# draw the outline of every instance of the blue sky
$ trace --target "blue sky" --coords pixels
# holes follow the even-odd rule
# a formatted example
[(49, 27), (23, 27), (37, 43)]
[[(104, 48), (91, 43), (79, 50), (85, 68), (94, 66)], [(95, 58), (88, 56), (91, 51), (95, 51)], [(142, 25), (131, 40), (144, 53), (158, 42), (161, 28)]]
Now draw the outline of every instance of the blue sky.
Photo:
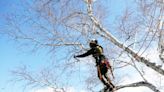
[[(22, 88), (21, 83), (12, 85), (12, 82), (8, 82), (13, 78), (13, 75), (11, 75), (11, 70), (15, 69), (15, 68), (20, 66), (23, 65), (29, 65), (32, 69), (36, 69), (40, 67), (46, 63), (49, 59), (49, 57), (47, 57), (46, 52), (42, 51), (34, 53), (30, 53), (30, 49), (26, 48), (23, 48), (27, 50), (20, 49), (19, 45), (15, 42), (14, 42), (9, 39), (5, 35), (1, 35), (0, 40), (0, 71), (1, 75), (0, 80), (0, 92), (22, 92)], [(18, 3), (19, 5), (19, 0), (0, 0), (0, 31), (5, 31), (4, 24), (4, 19), (3, 19), (6, 14), (6, 13), (10, 13), (16, 11), (18, 12), (17, 9), (19, 10), (22, 7), (17, 5)]]
[[(0, 91), (3, 92), (10, 92), (10, 91), (12, 92), (12, 90), (9, 90), (11, 89), (6, 86), (8, 86), (8, 82), (7, 82), (10, 78), (11, 75), (10, 75), (9, 71), (17, 65), (18, 65), (19, 60), (16, 58), (14, 57), (17, 57), (16, 52), (18, 55), (17, 51), (18, 52), (13, 46), (13, 44), (9, 44), (8, 41), (8, 39), (2, 35), (1, 34), (0, 41), (0, 63), (1, 61), (0, 66), (0, 70), (1, 74), (0, 81)], [(1, 20), (0, 25), (1, 31), (3, 26), (4, 26), (3, 23), (4, 22), (3, 19), (3, 15), (8, 12), (11, 11), (10, 4), (11, 6), (12, 0), (8, 0), (4, 1), (5, 0), (0, 0), (0, 22)], [(15, 62), (16, 61), (18, 62)]]
[[(43, 50), (38, 51), (40, 52), (32, 53), (31, 54), (30, 49), (26, 48), (20, 49), (19, 45), (15, 42), (11, 41), (9, 38), (4, 35), (0, 35), (0, 71), (1, 75), (0, 80), (0, 92), (22, 92), (22, 90), (20, 86), (22, 84), (16, 84), (14, 87), (9, 81), (12, 77), (11, 73), (10, 71), (23, 64), (31, 67), (31, 69), (35, 69), (40, 68), (40, 67), (45, 65), (46, 64), (49, 59), (50, 61), (50, 56), (47, 56), (47, 52)], [(9, 13), (15, 11), (19, 12), (16, 10), (21, 8), (21, 6), (16, 5), (21, 3), (17, 2), (20, 0), (0, 0), (0, 31), (5, 31), (4, 25), (4, 21), (3, 16), (7, 14), (5, 13)], [(125, 8), (124, 4), (128, 4), (126, 0), (125, 1), (123, 4), (122, 0), (111, 0), (111, 5), (113, 4), (117, 4), (109, 9), (113, 10), (112, 13), (118, 15), (121, 11), (122, 10), (118, 7), (123, 7)]]
[[(0, 34), (0, 71), (1, 75), (0, 80), (0, 92), (22, 92), (22, 89), (21, 84), (14, 84), (14, 86), (12, 82), (9, 81), (13, 78), (13, 75), (11, 74), (11, 70), (16, 69), (14, 68), (18, 67), (22, 65), (25, 65), (30, 66), (31, 69), (36, 69), (40, 67), (45, 64), (48, 59), (49, 59), (46, 54), (48, 54), (45, 52), (44, 54), (44, 51), (33, 53), (30, 52), (30, 49), (26, 48), (23, 48), (27, 50), (20, 49), (20, 47), (16, 42), (12, 41), (7, 36), (2, 34), (1, 36)], [(21, 8), (21, 6), (17, 6), (18, 2), (18, 0), (0, 0), (0, 31), (5, 31), (4, 19), (3, 19), (6, 14), (17, 10), (17, 9)]]
[(15, 84), (15, 86), (11, 86), (14, 84), (8, 80), (14, 79), (13, 78), (13, 75), (11, 73), (12, 70), (22, 65), (25, 65), (30, 66), (30, 70), (34, 70), (41, 67), (47, 62), (48, 58), (46, 54), (47, 53), (32, 53), (28, 51), (26, 52), (22, 51), (24, 50), (19, 49), (19, 46), (15, 45), (17, 43), (9, 41), (8, 42), (7, 38), (3, 37), (1, 37), (0, 42), (1, 46), (0, 47), (1, 54), (0, 52), (0, 62), (1, 60), (0, 69), (1, 74), (0, 83), (0, 91), (7, 92), (20, 92), (18, 91), (22, 92), (20, 85)]

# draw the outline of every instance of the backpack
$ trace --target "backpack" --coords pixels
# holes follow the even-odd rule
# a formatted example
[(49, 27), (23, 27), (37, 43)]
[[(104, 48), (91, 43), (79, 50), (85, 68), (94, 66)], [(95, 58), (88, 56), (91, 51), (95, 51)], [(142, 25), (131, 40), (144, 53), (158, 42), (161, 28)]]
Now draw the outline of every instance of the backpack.
[(98, 55), (102, 55), (103, 53), (103, 48), (100, 46), (96, 46), (96, 54)]

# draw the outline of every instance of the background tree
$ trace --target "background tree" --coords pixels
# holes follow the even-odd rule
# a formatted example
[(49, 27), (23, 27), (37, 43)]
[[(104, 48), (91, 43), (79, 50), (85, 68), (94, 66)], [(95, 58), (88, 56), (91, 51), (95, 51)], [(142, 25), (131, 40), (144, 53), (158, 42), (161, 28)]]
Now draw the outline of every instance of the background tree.
[[(128, 6), (121, 8), (123, 9), (119, 15), (115, 15), (114, 10), (114, 6), (120, 5), (118, 3), (112, 6), (111, 3), (115, 1), (102, 0), (98, 0), (90, 3), (86, 3), (82, 0), (35, 0), (31, 1), (21, 1), (22, 9), (18, 12), (15, 11), (15, 13), (5, 17), (6, 21), (6, 30), (2, 32), (17, 41), (24, 47), (23, 45), (33, 47), (32, 51), (39, 50), (44, 48), (56, 58), (51, 63), (37, 73), (31, 72), (24, 66), (17, 70), (17, 69), (13, 71), (16, 79), (25, 81), (27, 86), (38, 87), (51, 87), (55, 90), (59, 88), (65, 92), (64, 86), (67, 85), (68, 81), (63, 81), (65, 78), (70, 79), (70, 83), (76, 79), (75, 75), (79, 72), (79, 76), (82, 71), (78, 71), (78, 65), (82, 65), (86, 66), (85, 72), (87, 76), (86, 79), (86, 88), (91, 91), (95, 91), (97, 87), (102, 86), (98, 80), (95, 72), (95, 68), (92, 59), (85, 59), (84, 61), (80, 60), (80, 62), (72, 58), (74, 54), (82, 53), (84, 51), (88, 48), (88, 41), (92, 38), (97, 38), (99, 42), (105, 49), (105, 53), (108, 57), (113, 66), (115, 75), (116, 77), (113, 81), (115, 82), (118, 91), (126, 87), (135, 87), (144, 86), (150, 88), (152, 91), (157, 92), (164, 90), (161, 88), (164, 84), (162, 80), (163, 79), (164, 71), (161, 63), (160, 62), (164, 60), (162, 56), (163, 52), (163, 26), (164, 4), (163, 0), (132, 0), (126, 1)], [(126, 79), (129, 76), (136, 81), (129, 81)], [(155, 75), (157, 76), (153, 76), (154, 80), (149, 76), (150, 74)], [(65, 77), (70, 73), (69, 77)], [(84, 83), (85, 79), (81, 81)], [(159, 51), (158, 54), (157, 47)]]

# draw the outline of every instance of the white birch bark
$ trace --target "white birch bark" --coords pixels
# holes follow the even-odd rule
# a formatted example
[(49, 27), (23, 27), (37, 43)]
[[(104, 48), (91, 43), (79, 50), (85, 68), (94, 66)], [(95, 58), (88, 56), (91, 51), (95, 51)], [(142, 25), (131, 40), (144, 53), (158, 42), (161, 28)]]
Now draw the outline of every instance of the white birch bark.
[[(144, 64), (148, 67), (161, 74), (162, 75), (164, 75), (164, 70), (160, 67), (158, 66), (154, 63), (149, 62), (149, 60), (148, 60), (143, 57), (138, 55), (138, 53), (137, 53), (132, 49), (127, 46), (126, 46), (122, 43), (107, 30), (103, 27), (101, 23), (97, 20), (95, 16), (93, 16), (93, 13), (91, 4), (88, 4), (87, 7), (88, 7), (87, 12), (88, 10), (88, 16), (89, 16), (91, 20), (100, 31), (101, 32), (101, 36), (102, 36), (109, 40), (115, 45), (122, 49), (135, 58), (138, 62), (142, 62)], [(149, 88), (155, 92), (161, 92), (152, 84), (147, 82), (141, 81), (142, 82), (138, 82), (134, 83), (121, 86), (116, 87), (116, 90), (118, 90), (122, 88), (129, 87), (135, 87), (144, 86)], [(102, 91), (104, 90), (103, 88)]]

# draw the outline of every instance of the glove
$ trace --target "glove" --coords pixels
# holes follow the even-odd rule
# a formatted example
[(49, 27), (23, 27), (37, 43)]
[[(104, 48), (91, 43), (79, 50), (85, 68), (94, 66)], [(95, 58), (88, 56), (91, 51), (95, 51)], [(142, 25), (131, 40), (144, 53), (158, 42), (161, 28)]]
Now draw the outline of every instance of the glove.
[(76, 55), (72, 56), (76, 59), (76, 62), (79, 62), (80, 61), (77, 57)]
[(76, 54), (75, 56), (74, 54), (74, 58), (77, 58)]

